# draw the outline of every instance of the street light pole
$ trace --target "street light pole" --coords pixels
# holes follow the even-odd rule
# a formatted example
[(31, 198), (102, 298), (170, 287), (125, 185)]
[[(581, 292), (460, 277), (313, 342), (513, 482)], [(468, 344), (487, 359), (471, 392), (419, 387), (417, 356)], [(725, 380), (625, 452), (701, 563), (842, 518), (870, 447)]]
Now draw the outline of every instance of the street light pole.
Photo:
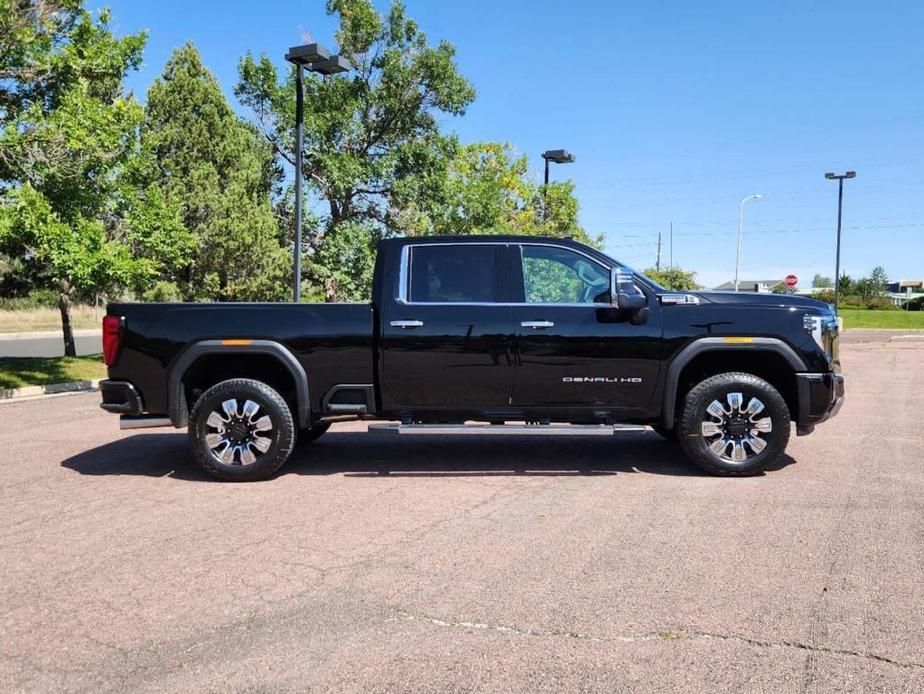
[(304, 126), (304, 93), (303, 88), (304, 70), (324, 75), (331, 75), (350, 70), (352, 66), (346, 59), (340, 56), (331, 57), (329, 52), (325, 47), (315, 43), (290, 48), (284, 59), (296, 66), (296, 135), (294, 164), (295, 168), (295, 228), (293, 248), (294, 271), (293, 290), (293, 301), (299, 304), (301, 295), (301, 262), (303, 211), (303, 186), (302, 182)]
[(855, 171), (847, 171), (843, 174), (839, 175), (829, 172), (825, 174), (825, 178), (829, 180), (838, 180), (838, 202), (837, 225), (836, 250), (835, 289), (834, 301), (835, 315), (838, 315), (839, 299), (840, 270), (841, 235), (842, 217), (843, 185), (844, 178), (853, 178), (857, 175)]
[(745, 197), (740, 201), (739, 214), (739, 221), (737, 243), (735, 271), (734, 289), (737, 293), (739, 289), (739, 270), (741, 246), (743, 231), (743, 222), (744, 206), (747, 201), (763, 199), (764, 196), (760, 194), (756, 194)]
[(568, 163), (574, 163), (575, 157), (566, 150), (562, 149), (556, 150), (547, 150), (541, 155), (545, 162), (544, 173), (544, 185), (542, 191), (542, 216), (544, 220), (548, 220), (547, 195), (547, 191), (549, 183), (549, 168), (550, 162), (559, 164)]
[(302, 236), (303, 216), (302, 203), (303, 187), (302, 180), (304, 128), (303, 124), (304, 116), (303, 109), (304, 105), (303, 82), (304, 67), (300, 62), (296, 67), (296, 115), (295, 188), (295, 210), (294, 261), (293, 301), (300, 304), (301, 288), (302, 260)]

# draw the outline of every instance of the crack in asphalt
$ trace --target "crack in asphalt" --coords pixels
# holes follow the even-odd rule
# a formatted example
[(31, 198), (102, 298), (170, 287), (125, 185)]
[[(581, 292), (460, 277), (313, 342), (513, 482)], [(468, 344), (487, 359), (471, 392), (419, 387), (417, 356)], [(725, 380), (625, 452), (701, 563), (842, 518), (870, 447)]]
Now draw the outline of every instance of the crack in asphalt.
[(427, 623), (435, 626), (488, 631), (516, 636), (537, 637), (566, 637), (589, 642), (608, 643), (633, 643), (664, 640), (711, 640), (735, 642), (758, 647), (785, 648), (807, 651), (816, 654), (852, 657), (870, 660), (908, 669), (924, 669), (924, 663), (900, 660), (878, 654), (806, 643), (797, 641), (763, 639), (736, 634), (724, 634), (713, 632), (685, 629), (664, 629), (630, 635), (597, 636), (564, 629), (531, 629), (514, 626), (452, 619), (444, 619), (423, 615), (414, 614), (399, 608), (394, 610), (397, 618), (409, 621)]

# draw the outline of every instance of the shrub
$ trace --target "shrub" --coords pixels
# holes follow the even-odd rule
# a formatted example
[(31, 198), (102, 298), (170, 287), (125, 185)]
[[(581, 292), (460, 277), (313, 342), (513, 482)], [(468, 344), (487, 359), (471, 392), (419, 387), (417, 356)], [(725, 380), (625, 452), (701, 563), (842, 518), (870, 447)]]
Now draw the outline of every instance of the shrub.
[(860, 296), (856, 294), (841, 294), (840, 299), (840, 307), (850, 309), (864, 309), (866, 308), (864, 299)]
[(26, 311), (41, 308), (57, 308), (58, 304), (58, 294), (54, 290), (46, 289), (37, 289), (25, 296), (9, 298), (0, 298), (0, 309), (7, 310), (17, 310)]
[(182, 301), (182, 293), (175, 283), (167, 281), (158, 281), (149, 289), (142, 294), (142, 300), (146, 302), (164, 303), (177, 302)]
[(865, 304), (865, 308), (875, 310), (898, 310), (898, 307), (893, 304), (888, 298), (882, 297), (876, 297), (867, 300)]

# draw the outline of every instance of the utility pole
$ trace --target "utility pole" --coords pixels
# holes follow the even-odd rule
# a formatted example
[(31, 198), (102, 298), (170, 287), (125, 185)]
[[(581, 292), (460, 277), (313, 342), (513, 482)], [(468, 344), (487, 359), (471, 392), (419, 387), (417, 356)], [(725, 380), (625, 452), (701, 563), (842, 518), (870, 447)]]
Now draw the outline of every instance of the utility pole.
[(668, 288), (673, 289), (673, 266), (674, 268), (673, 259), (673, 224), (671, 220), (670, 225), (669, 250), (669, 261), (670, 267), (669, 282), (671, 286)]
[(657, 271), (660, 271), (661, 249), (661, 232), (659, 232), (658, 235), (657, 249), (656, 266)]

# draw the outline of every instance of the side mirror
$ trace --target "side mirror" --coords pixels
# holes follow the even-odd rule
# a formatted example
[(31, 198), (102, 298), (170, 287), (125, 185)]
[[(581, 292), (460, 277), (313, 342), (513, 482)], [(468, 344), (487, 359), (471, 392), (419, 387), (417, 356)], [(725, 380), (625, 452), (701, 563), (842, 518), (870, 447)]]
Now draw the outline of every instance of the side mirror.
[(635, 285), (633, 274), (621, 267), (616, 267), (611, 270), (611, 282), (612, 304), (622, 310), (637, 311), (647, 306), (647, 299), (643, 292)]

